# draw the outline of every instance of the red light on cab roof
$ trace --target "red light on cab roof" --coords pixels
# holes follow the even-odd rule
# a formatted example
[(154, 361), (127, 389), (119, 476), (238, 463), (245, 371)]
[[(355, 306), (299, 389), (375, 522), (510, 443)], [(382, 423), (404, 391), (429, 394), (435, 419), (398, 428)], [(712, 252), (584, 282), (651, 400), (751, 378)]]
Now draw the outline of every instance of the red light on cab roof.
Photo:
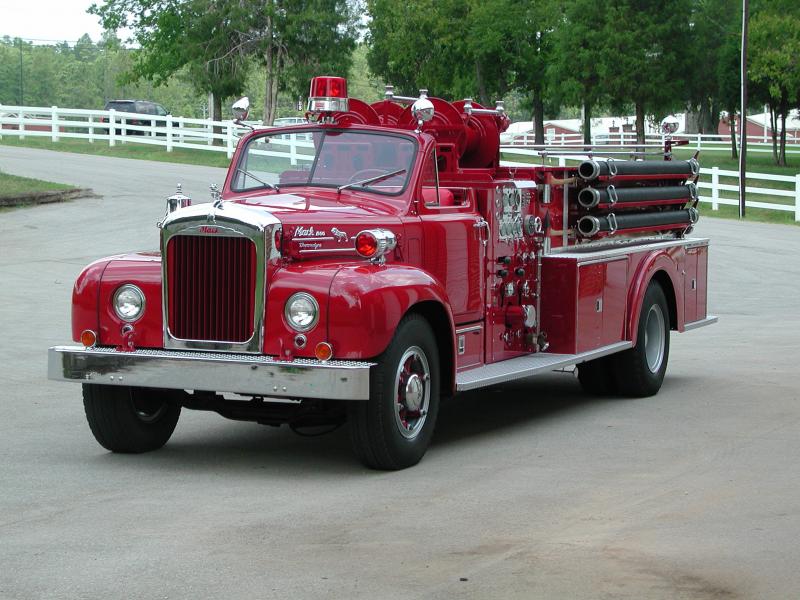
[(309, 98), (347, 98), (347, 80), (341, 77), (327, 76), (320, 76), (312, 79), (311, 84)]

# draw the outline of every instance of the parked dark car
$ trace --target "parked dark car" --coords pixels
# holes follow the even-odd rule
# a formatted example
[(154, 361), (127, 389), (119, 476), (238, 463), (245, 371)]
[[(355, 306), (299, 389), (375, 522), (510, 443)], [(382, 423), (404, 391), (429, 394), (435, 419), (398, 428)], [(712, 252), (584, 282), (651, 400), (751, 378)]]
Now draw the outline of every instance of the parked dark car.
[[(135, 113), (164, 117), (171, 113), (160, 104), (151, 101), (137, 100), (110, 100), (104, 105), (104, 110), (114, 110), (118, 112)], [(125, 123), (136, 126), (150, 126), (153, 122), (149, 119), (143, 118), (141, 119), (127, 119)], [(125, 135), (145, 135), (144, 131), (128, 131), (126, 128)], [(165, 121), (160, 119), (156, 122), (156, 126), (164, 126)], [(108, 118), (103, 117), (100, 122), (108, 123)], [(122, 133), (121, 129), (115, 129), (118, 135)]]

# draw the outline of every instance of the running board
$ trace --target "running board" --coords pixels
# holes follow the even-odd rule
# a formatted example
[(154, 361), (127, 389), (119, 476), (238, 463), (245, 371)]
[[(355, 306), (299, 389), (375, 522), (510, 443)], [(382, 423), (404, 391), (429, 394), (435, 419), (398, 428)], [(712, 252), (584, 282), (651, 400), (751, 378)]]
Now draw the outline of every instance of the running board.
[(631, 348), (633, 344), (629, 341), (624, 341), (590, 351), (577, 354), (556, 354), (541, 352), (506, 360), (458, 373), (456, 377), (456, 383), (457, 391), (466, 391), (524, 378), (558, 369), (601, 357)]

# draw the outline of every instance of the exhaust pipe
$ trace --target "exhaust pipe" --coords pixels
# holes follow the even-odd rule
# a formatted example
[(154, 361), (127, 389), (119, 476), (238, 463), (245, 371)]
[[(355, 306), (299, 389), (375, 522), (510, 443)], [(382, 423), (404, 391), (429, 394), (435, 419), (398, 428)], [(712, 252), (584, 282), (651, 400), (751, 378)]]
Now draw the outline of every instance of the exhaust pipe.
[(583, 208), (591, 209), (601, 205), (613, 205), (620, 203), (634, 205), (640, 203), (649, 203), (661, 201), (667, 201), (675, 203), (694, 201), (697, 196), (697, 190), (695, 184), (689, 183), (681, 186), (638, 187), (618, 188), (610, 184), (605, 188), (598, 188), (588, 187), (580, 190), (577, 197), (577, 201)]
[(600, 233), (614, 234), (620, 232), (629, 232), (654, 228), (669, 229), (683, 229), (693, 225), (699, 220), (699, 212), (694, 208), (678, 210), (615, 215), (614, 213), (602, 216), (588, 215), (580, 218), (577, 223), (578, 233), (585, 238), (594, 237)]
[(673, 178), (681, 177), (686, 178), (696, 176), (699, 172), (699, 163), (693, 158), (686, 161), (622, 161), (610, 160), (606, 161), (588, 160), (582, 162), (578, 167), (578, 174), (584, 181), (591, 181), (601, 178), (612, 179), (616, 177), (624, 177), (628, 178), (648, 175), (664, 175)]

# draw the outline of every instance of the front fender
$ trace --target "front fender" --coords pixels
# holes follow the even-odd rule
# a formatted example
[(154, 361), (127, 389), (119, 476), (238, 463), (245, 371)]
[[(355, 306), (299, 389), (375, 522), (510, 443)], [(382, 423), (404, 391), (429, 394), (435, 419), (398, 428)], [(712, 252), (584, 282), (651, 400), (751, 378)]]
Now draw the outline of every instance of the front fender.
[(626, 337), (635, 345), (637, 341), (639, 319), (644, 298), (648, 286), (654, 277), (660, 277), (663, 283), (670, 282), (672, 289), (662, 284), (668, 304), (675, 307), (673, 329), (683, 330), (684, 301), (683, 294), (678, 292), (684, 289), (680, 271), (680, 258), (676, 252), (683, 251), (683, 247), (675, 247), (670, 249), (660, 250), (652, 253), (641, 262), (631, 282), (627, 302), (628, 309)]
[(98, 313), (100, 285), (104, 271), (113, 258), (109, 257), (95, 261), (86, 267), (78, 276), (73, 287), (72, 302), (72, 339), (79, 342), (81, 334), (86, 329), (99, 333), (99, 318)]
[(416, 305), (423, 303), (436, 303), (442, 307), (442, 314), (446, 314), (450, 335), (454, 330), (452, 313), (446, 292), (440, 283), (428, 273), (418, 268), (402, 265), (385, 265), (362, 264), (344, 267), (335, 275), (330, 289), (328, 315), (328, 332), (337, 359), (359, 359), (375, 357), (382, 353), (390, 342), (398, 325), (405, 314)]
[(73, 340), (80, 341), (80, 333), (87, 328), (96, 331), (99, 345), (120, 345), (124, 339), (121, 330), (126, 323), (115, 314), (112, 305), (113, 294), (120, 285), (130, 283), (139, 287), (146, 297), (144, 316), (132, 323), (134, 329), (133, 340), (136, 347), (160, 348), (163, 344), (161, 296), (161, 262), (159, 253), (143, 252), (123, 255), (117, 255), (98, 260), (86, 267), (77, 279), (73, 290), (72, 313)]

